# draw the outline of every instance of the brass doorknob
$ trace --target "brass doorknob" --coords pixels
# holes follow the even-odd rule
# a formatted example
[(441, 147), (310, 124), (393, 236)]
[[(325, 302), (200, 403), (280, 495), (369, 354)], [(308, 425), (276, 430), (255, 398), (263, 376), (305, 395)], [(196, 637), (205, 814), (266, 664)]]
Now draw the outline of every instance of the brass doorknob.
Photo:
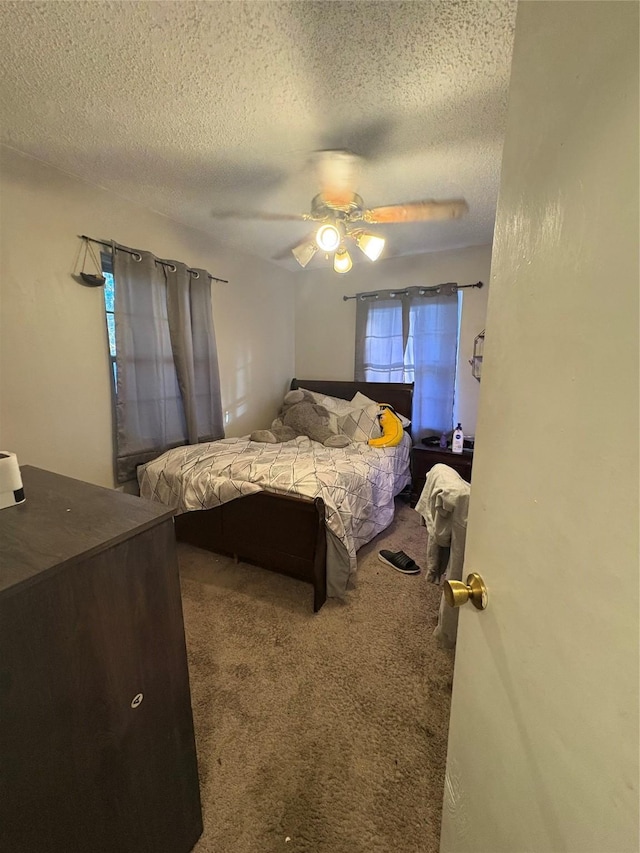
[(447, 604), (452, 607), (459, 607), (469, 601), (478, 609), (482, 610), (486, 609), (488, 601), (488, 591), (481, 576), (475, 573), (468, 575), (466, 584), (460, 581), (445, 581), (444, 588), (444, 595)]

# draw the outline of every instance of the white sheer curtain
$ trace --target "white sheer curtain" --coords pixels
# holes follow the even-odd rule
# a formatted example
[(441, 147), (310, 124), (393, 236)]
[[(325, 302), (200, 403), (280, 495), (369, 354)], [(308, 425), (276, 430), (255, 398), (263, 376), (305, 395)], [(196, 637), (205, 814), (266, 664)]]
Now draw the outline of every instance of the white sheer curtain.
[(355, 377), (356, 381), (387, 382), (407, 382), (406, 374), (404, 362), (404, 353), (406, 341), (403, 326), (403, 306), (399, 299), (380, 297), (376, 299), (358, 297), (356, 328), (356, 356)]
[(436, 289), (414, 287), (401, 291), (382, 291), (375, 295), (359, 294), (357, 299), (355, 377), (359, 381), (383, 381), (414, 382), (412, 433), (415, 442), (425, 435), (451, 430), (452, 426), (458, 339), (458, 301), (456, 285), (443, 285)]
[(224, 437), (215, 335), (211, 307), (211, 285), (207, 271), (190, 269), (176, 261), (162, 262), (149, 252), (131, 250), (113, 244), (113, 271), (115, 286), (115, 337), (116, 379), (115, 402), (115, 465), (117, 482), (135, 479), (137, 466), (154, 458), (170, 447)]

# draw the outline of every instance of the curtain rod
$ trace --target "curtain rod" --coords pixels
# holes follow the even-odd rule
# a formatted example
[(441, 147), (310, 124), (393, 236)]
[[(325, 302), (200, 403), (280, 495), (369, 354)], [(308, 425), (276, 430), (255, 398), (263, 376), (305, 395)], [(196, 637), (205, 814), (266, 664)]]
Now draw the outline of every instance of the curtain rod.
[[(112, 248), (112, 244), (108, 242), (89, 237), (85, 235), (77, 235), (82, 239), (111, 248)], [(118, 246), (117, 249), (132, 255), (139, 255), (138, 252)], [(229, 283), (228, 281), (208, 274), (208, 279), (222, 283)], [(171, 263), (156, 259), (155, 262), (161, 265), (170, 267), (173, 266)], [(187, 268), (188, 273), (195, 272), (193, 269)]]
[[(426, 287), (420, 287), (418, 291), (418, 295), (423, 295), (428, 292), (433, 291), (438, 291), (440, 288), (449, 286), (457, 289), (474, 288), (483, 288), (483, 282), (479, 281), (475, 283), (466, 285), (459, 285), (453, 282), (449, 282), (438, 285)], [(378, 298), (380, 292), (371, 292), (367, 293), (349, 296), (343, 295), (343, 301), (354, 299)], [(404, 295), (408, 295), (409, 291), (407, 289), (398, 291), (391, 291), (390, 296), (392, 297)]]

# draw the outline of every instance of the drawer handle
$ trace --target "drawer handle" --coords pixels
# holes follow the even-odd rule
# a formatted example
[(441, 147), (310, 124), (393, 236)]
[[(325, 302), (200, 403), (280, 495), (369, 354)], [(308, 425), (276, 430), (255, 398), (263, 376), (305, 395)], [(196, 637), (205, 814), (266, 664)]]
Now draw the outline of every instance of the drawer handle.
[(132, 700), (130, 705), (132, 709), (136, 709), (140, 706), (142, 702), (144, 697), (142, 693), (138, 693)]

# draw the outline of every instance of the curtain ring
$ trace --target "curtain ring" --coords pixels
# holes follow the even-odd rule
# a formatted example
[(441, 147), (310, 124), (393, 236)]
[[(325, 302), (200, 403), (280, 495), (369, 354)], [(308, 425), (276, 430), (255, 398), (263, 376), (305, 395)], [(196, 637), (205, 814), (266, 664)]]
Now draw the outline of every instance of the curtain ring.
[(177, 271), (177, 267), (175, 265), (171, 264), (167, 264), (168, 267), (171, 272), (175, 272)]
[(134, 261), (137, 262), (141, 262), (142, 260), (142, 256), (140, 253), (134, 252), (133, 251), (132, 256)]
[(188, 270), (195, 279), (199, 279), (199, 272), (195, 270)]

